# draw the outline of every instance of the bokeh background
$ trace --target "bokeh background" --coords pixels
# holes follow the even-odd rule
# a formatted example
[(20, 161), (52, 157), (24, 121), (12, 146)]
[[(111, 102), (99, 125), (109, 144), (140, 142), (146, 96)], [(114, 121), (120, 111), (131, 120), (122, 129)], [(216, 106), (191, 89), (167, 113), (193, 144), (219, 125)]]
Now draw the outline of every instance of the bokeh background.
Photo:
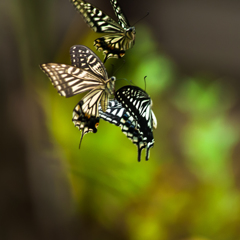
[[(97, 134), (89, 134), (84, 137), (81, 150), (78, 149), (80, 133), (71, 120), (72, 110), (82, 96), (77, 96), (67, 99), (59, 96), (44, 73), (37, 67), (41, 63), (53, 62), (70, 64), (69, 50), (72, 45), (83, 44), (93, 49), (92, 41), (101, 35), (90, 30), (68, 0), (1, 0), (0, 5), (0, 26), (1, 30), (0, 59), (1, 149), (0, 172), (0, 239), (17, 239), (32, 240), (39, 239), (136, 240), (240, 240), (240, 111), (239, 107), (240, 101), (240, 2), (233, 0), (184, 0), (180, 1), (168, 0), (118, 0), (132, 25), (149, 12), (148, 16), (135, 25), (137, 33), (135, 46), (126, 52), (125, 61), (111, 58), (106, 65), (109, 75), (115, 74), (118, 79), (125, 78), (144, 88), (144, 76), (147, 76), (147, 90), (153, 101), (153, 109), (158, 121), (158, 128), (154, 131), (155, 145), (151, 150), (150, 161), (145, 161), (143, 152), (141, 163), (137, 162), (137, 148), (122, 134), (121, 129), (101, 120)], [(88, 0), (114, 18), (113, 10), (108, 0)], [(129, 82), (118, 80), (116, 89)], [(102, 60), (103, 55), (98, 53)]]

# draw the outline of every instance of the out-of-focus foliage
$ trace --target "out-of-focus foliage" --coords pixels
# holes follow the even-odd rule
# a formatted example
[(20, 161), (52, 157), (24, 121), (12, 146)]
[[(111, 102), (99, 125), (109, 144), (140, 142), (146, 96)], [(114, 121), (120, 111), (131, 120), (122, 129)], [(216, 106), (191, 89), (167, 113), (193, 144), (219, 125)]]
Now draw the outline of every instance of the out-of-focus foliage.
[[(80, 133), (71, 120), (73, 109), (83, 95), (78, 95), (68, 99), (59, 96), (47, 78), (34, 63), (45, 61), (70, 64), (69, 51), (72, 44), (83, 44), (93, 49), (93, 40), (99, 35), (87, 30), (76, 35), (77, 24), (70, 25), (60, 41), (59, 48), (49, 54), (47, 42), (51, 37), (42, 36), (42, 42), (35, 36), (38, 21), (27, 22), (21, 14), (20, 28), (15, 25), (19, 32), (14, 36), (20, 36), (15, 40), (19, 45), (19, 58), (17, 63), (22, 67), (23, 90), (28, 101), (22, 107), (32, 103), (39, 109), (28, 114), (33, 122), (29, 128), (37, 131), (28, 130), (27, 161), (29, 168), (29, 184), (31, 188), (33, 209), (43, 232), (51, 226), (74, 225), (72, 230), (77, 239), (83, 239), (170, 240), (176, 239), (189, 240), (235, 240), (240, 238), (240, 204), (239, 173), (234, 167), (239, 169), (238, 158), (235, 152), (240, 140), (240, 130), (239, 123), (232, 113), (239, 99), (236, 90), (226, 83), (227, 79), (217, 79), (209, 74), (194, 74), (188, 77), (179, 74), (177, 67), (161, 50), (149, 26), (139, 23), (137, 27), (136, 43), (134, 47), (126, 52), (125, 61), (117, 59), (108, 60), (106, 65), (109, 75), (114, 74), (117, 78), (116, 89), (131, 82), (140, 87), (145, 88), (144, 77), (146, 76), (146, 90), (153, 100), (153, 109), (158, 121), (158, 128), (154, 130), (155, 144), (151, 150), (150, 161), (145, 161), (145, 150), (142, 154), (142, 161), (137, 163), (137, 149), (117, 127), (101, 120), (97, 134), (86, 134), (79, 151)], [(53, 14), (52, 7), (45, 2), (47, 11), (39, 31), (43, 32), (45, 27), (47, 33), (54, 37), (51, 31), (52, 22), (49, 13)], [(22, 30), (28, 23), (35, 43), (28, 47), (24, 42)], [(17, 23), (19, 9), (15, 8), (16, 14), (12, 11), (12, 19)], [(53, 219), (48, 212), (54, 210), (57, 217)], [(43, 132), (47, 132), (39, 137), (34, 134)], [(102, 60), (102, 53), (97, 53)], [(42, 119), (38, 119), (39, 111)], [(33, 150), (38, 149), (37, 155)], [(33, 15), (27, 19), (34, 19)], [(55, 222), (59, 215), (59, 221)]]
[[(43, 97), (42, 106), (47, 114), (46, 122), (51, 134), (60, 148), (61, 160), (67, 162), (67, 171), (71, 185), (73, 199), (77, 205), (79, 213), (88, 215), (105, 229), (114, 229), (120, 220), (128, 239), (138, 240), (151, 239), (176, 239), (182, 236), (188, 239), (195, 239), (203, 237), (207, 239), (234, 239), (240, 219), (239, 191), (234, 187), (234, 177), (232, 173), (231, 154), (239, 139), (239, 128), (228, 116), (228, 112), (235, 100), (230, 89), (226, 89), (222, 83), (210, 78), (198, 76), (185, 79), (176, 79), (173, 63), (157, 51), (157, 45), (147, 27), (139, 26), (136, 44), (133, 49), (127, 52), (125, 62), (114, 60), (113, 69), (120, 68), (116, 73), (118, 80), (117, 87), (130, 83), (120, 79), (124, 78), (144, 88), (144, 76), (147, 76), (146, 87), (153, 100), (153, 107), (159, 122), (158, 129), (154, 131), (156, 142), (151, 154), (150, 162), (145, 162), (143, 154), (141, 163), (137, 163), (137, 149), (122, 133), (118, 128), (105, 122), (101, 121), (97, 133), (85, 135), (81, 150), (78, 149), (80, 134), (71, 121), (72, 110), (81, 97), (77, 96), (70, 99), (60, 98), (53, 89), (40, 93)], [(109, 61), (107, 66), (109, 72), (113, 71)], [(89, 46), (89, 39), (85, 41), (78, 41)], [(95, 38), (95, 34), (89, 32), (89, 38)], [(181, 81), (176, 89), (174, 85), (176, 81)]]

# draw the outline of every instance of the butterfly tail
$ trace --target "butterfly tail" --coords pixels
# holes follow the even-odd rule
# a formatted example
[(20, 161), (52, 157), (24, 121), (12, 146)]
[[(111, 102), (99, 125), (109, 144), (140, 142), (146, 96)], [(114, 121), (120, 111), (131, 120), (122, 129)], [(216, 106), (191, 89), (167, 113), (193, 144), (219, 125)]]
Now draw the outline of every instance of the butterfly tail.
[(141, 160), (141, 154), (143, 147), (142, 148), (139, 144), (138, 146), (138, 162), (142, 161)]
[(154, 144), (154, 138), (151, 143), (150, 141), (147, 145), (146, 150), (146, 155), (145, 160), (147, 161), (149, 159), (150, 155), (150, 148), (152, 148)]
[(147, 147), (146, 151), (146, 155), (145, 159), (146, 161), (149, 160), (150, 154), (150, 148)]
[(83, 128), (82, 132), (79, 144), (79, 149), (80, 149), (83, 137), (85, 134), (85, 132)]

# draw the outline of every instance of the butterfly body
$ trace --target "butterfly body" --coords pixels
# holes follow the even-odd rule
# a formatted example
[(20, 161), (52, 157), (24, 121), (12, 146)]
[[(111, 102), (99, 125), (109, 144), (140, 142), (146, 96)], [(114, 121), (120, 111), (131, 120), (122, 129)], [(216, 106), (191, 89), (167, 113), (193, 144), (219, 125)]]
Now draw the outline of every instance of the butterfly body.
[(121, 9), (116, 0), (109, 0), (119, 21), (117, 22), (100, 10), (91, 4), (86, 2), (83, 0), (71, 0), (75, 7), (77, 11), (81, 14), (83, 18), (90, 28), (92, 28), (95, 32), (104, 33), (112, 33), (110, 34), (99, 38), (94, 41), (94, 45), (96, 49), (103, 52), (105, 56), (104, 62), (109, 58), (120, 58), (124, 56), (126, 50), (133, 47), (135, 40), (135, 33), (136, 35), (135, 27), (131, 27), (127, 19), (123, 13)]

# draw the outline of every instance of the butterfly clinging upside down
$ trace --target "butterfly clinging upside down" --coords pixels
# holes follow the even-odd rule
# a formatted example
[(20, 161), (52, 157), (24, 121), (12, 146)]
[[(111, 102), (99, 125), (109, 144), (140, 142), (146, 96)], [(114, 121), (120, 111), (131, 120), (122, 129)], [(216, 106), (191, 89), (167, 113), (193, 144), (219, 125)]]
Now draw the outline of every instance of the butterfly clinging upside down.
[(96, 32), (103, 33), (110, 33), (110, 34), (99, 38), (94, 41), (94, 46), (98, 49), (96, 50), (102, 51), (105, 56), (103, 62), (105, 63), (107, 59), (112, 58), (120, 58), (125, 55), (125, 51), (133, 47), (135, 40), (135, 33), (136, 35), (135, 27), (131, 27), (127, 19), (123, 13), (117, 1), (118, 0), (109, 0), (119, 21), (117, 22), (97, 8), (91, 4), (83, 0), (70, 0), (74, 5), (76, 9), (82, 16), (87, 24), (91, 28)]

